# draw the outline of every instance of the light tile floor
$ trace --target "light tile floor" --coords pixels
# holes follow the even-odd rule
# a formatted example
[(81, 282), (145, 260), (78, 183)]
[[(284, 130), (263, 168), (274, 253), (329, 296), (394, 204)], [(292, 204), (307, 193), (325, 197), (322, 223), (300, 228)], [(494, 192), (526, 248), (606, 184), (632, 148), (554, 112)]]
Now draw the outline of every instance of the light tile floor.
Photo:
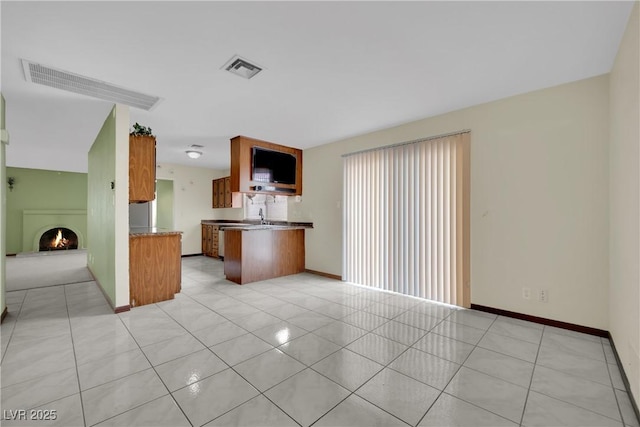
[[(222, 262), (197, 256), (183, 260), (183, 289), (176, 299), (114, 315), (95, 283), (74, 284), (7, 293), (9, 314), (1, 328), (2, 360), (1, 373), (3, 425), (118, 426), (311, 426), (460, 426), (640, 426), (633, 412), (608, 340), (470, 310), (461, 310), (400, 295), (381, 292), (307, 274), (303, 274), (240, 286), (224, 280)], [(26, 409), (25, 417), (56, 415), (56, 421), (8, 420)]]

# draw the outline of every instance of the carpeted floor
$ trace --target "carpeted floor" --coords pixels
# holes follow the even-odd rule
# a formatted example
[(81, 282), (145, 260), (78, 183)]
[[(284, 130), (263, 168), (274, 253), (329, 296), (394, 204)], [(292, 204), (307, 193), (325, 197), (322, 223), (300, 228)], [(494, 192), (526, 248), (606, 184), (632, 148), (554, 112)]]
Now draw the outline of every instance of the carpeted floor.
[(6, 291), (12, 291), (90, 281), (94, 280), (87, 267), (87, 255), (86, 250), (75, 250), (71, 251), (25, 254), (19, 254), (15, 257), (6, 257)]

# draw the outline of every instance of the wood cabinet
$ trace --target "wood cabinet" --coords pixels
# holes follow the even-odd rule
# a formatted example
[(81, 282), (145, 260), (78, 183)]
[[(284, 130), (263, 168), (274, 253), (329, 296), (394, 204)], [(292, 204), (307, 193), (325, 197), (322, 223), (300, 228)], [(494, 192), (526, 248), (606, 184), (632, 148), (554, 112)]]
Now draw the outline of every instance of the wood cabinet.
[(222, 179), (219, 179), (218, 188), (218, 194), (219, 208), (226, 208), (224, 194), (224, 178), (220, 178)]
[(239, 284), (243, 284), (293, 274), (304, 272), (305, 268), (305, 256), (304, 229), (271, 230), (267, 229), (257, 230), (243, 230), (228, 228), (225, 232), (225, 253), (224, 272), (227, 279)]
[(151, 201), (155, 199), (156, 150), (156, 139), (152, 136), (133, 136), (129, 135), (129, 203), (146, 202)]
[(174, 294), (181, 291), (181, 233), (169, 233), (165, 234), (130, 234), (130, 263), (129, 272), (130, 306), (134, 307), (162, 301), (174, 298)]
[(225, 177), (223, 180), (224, 184), (223, 189), (224, 187), (224, 203), (225, 207), (232, 207), (232, 197), (230, 181), (230, 177)]
[(235, 193), (231, 191), (231, 177), (224, 177), (212, 181), (212, 208), (238, 208), (242, 207), (242, 193)]
[(218, 188), (220, 181), (219, 179), (216, 179), (212, 181), (212, 208), (219, 208), (220, 204), (218, 194)]
[[(231, 192), (254, 193), (262, 193), (278, 195), (302, 195), (302, 175), (303, 169), (302, 154), (302, 150), (273, 143), (242, 136), (238, 136), (231, 139), (231, 174), (230, 178)], [(289, 184), (254, 182), (252, 179), (252, 157), (253, 147), (259, 147), (275, 151), (291, 154), (296, 157), (296, 184)]]
[(215, 225), (207, 224), (202, 224), (202, 253), (206, 256), (217, 258), (219, 257), (218, 253), (219, 245), (219, 226)]

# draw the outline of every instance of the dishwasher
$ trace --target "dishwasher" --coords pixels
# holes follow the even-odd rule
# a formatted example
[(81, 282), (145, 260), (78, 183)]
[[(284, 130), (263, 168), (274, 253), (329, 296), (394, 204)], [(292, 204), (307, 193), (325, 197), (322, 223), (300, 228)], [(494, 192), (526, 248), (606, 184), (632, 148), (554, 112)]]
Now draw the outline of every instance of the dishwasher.
[(224, 230), (219, 230), (218, 243), (218, 256), (220, 259), (224, 259)]

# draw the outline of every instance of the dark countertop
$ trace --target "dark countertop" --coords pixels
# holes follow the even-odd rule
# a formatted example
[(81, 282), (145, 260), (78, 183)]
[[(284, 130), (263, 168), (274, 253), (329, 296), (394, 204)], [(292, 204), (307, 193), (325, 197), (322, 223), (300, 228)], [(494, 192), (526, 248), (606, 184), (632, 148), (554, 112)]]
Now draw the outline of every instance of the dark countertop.
[(241, 225), (221, 226), (220, 229), (226, 231), (231, 231), (236, 230), (245, 231), (268, 230), (273, 231), (290, 230), (305, 229), (310, 227), (287, 225), (263, 225), (259, 224), (255, 225), (248, 224), (246, 225)]
[(145, 236), (168, 235), (181, 235), (183, 231), (179, 231), (167, 229), (152, 227), (131, 227), (129, 232), (130, 236)]
[(261, 224), (260, 221), (254, 220), (246, 220), (242, 221), (236, 220), (202, 220), (200, 224), (218, 225), (222, 229), (230, 229), (250, 231), (255, 230), (279, 230), (302, 229), (313, 228), (313, 223), (307, 222), (270, 221), (266, 224)]

